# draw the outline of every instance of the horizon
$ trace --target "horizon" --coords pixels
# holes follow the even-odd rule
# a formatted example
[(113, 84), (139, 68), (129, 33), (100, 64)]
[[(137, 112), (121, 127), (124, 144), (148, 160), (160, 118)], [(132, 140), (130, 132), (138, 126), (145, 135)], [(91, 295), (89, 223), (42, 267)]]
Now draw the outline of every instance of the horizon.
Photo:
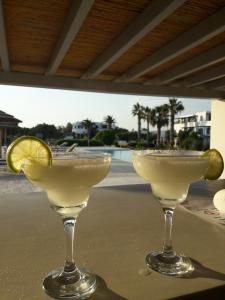
[[(137, 118), (132, 115), (132, 106), (138, 102), (144, 106), (154, 107), (168, 102), (169, 97), (139, 96), (111, 94), (84, 92), (63, 90), (25, 87), (0, 85), (0, 91), (1, 95), (0, 104), (0, 110), (12, 115), (22, 121), (19, 126), (30, 128), (43, 123), (59, 126), (65, 126), (69, 122), (73, 124), (88, 118), (94, 122), (102, 122), (105, 116), (110, 115), (116, 120), (116, 126), (130, 130), (137, 130)], [(196, 113), (200, 111), (211, 110), (211, 104), (209, 99), (192, 99), (178, 98), (183, 104), (185, 109), (180, 115)]]

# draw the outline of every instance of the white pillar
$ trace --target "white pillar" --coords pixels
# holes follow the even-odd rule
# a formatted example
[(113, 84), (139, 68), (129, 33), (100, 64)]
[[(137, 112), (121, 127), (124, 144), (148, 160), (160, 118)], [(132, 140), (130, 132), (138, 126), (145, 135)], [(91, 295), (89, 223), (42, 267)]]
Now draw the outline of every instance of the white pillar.
[[(213, 99), (211, 102), (211, 123), (210, 148), (215, 148), (220, 151), (223, 157), (225, 163), (225, 101), (223, 100), (219, 100)], [(225, 170), (224, 170), (220, 178), (225, 178)]]
[(0, 127), (0, 158), (2, 158), (2, 130)]

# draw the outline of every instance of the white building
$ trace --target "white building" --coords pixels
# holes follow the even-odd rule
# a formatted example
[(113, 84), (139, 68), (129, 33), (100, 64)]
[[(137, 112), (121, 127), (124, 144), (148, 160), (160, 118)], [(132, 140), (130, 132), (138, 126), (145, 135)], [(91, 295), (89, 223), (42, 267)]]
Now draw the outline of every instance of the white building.
[(184, 131), (190, 131), (197, 132), (200, 136), (204, 138), (209, 139), (210, 135), (211, 125), (211, 112), (209, 111), (205, 111), (201, 112), (197, 112), (193, 114), (180, 116), (176, 118), (175, 119), (175, 123), (174, 128), (177, 133), (181, 130)]
[[(77, 137), (83, 136), (83, 135), (87, 134), (87, 130), (83, 125), (82, 121), (79, 121), (74, 123), (72, 129), (72, 133)], [(107, 124), (103, 122), (93, 122), (93, 129), (97, 131), (95, 132), (106, 130), (107, 128)]]

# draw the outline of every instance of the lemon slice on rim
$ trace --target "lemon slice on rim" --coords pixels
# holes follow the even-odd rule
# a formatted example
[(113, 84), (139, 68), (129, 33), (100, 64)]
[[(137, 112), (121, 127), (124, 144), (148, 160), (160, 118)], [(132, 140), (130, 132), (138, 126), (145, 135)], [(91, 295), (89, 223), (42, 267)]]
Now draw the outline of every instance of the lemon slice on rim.
[(48, 145), (40, 139), (30, 136), (23, 136), (16, 139), (16, 140), (11, 143), (7, 150), (6, 157), (7, 164), (9, 169), (15, 173), (19, 173), (21, 171), (21, 167), (24, 162), (25, 161), (29, 160), (31, 161), (35, 161), (43, 165), (51, 165), (52, 161), (52, 153)]
[(214, 180), (218, 179), (221, 175), (224, 169), (224, 163), (223, 158), (219, 151), (215, 149), (210, 149), (206, 151), (205, 151), (203, 155), (204, 156), (208, 156), (209, 158), (209, 165), (206, 174), (204, 175), (205, 179)]

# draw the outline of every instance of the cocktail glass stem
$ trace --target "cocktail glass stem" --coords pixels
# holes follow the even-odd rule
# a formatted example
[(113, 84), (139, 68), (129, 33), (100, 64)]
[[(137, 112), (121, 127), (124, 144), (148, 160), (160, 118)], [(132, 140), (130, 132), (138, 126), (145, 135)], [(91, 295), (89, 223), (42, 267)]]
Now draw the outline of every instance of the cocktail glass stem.
[(164, 240), (163, 247), (161, 251), (152, 251), (146, 256), (146, 260), (147, 266), (163, 274), (179, 277), (187, 276), (189, 274), (193, 272), (194, 268), (192, 263), (190, 259), (183, 255), (179, 255), (173, 250), (172, 241), (172, 228), (174, 208), (163, 208), (164, 215), (165, 219), (165, 227)]
[(77, 268), (75, 264), (74, 257), (74, 238), (76, 219), (74, 218), (67, 218), (63, 219), (64, 228), (66, 235), (66, 255), (65, 259), (64, 272), (74, 272)]
[(64, 228), (66, 235), (66, 249), (65, 262), (64, 267), (53, 271), (47, 275), (44, 280), (43, 287), (47, 294), (57, 299), (84, 299), (88, 297), (95, 291), (96, 287), (96, 278), (94, 274), (89, 273), (89, 271), (82, 268), (81, 270), (76, 266), (74, 258), (74, 238), (76, 219), (75, 217), (67, 217), (63, 219)]
[(165, 234), (163, 248), (163, 255), (167, 257), (174, 257), (176, 254), (172, 246), (172, 228), (173, 216), (174, 210), (170, 208), (163, 208), (165, 220)]

